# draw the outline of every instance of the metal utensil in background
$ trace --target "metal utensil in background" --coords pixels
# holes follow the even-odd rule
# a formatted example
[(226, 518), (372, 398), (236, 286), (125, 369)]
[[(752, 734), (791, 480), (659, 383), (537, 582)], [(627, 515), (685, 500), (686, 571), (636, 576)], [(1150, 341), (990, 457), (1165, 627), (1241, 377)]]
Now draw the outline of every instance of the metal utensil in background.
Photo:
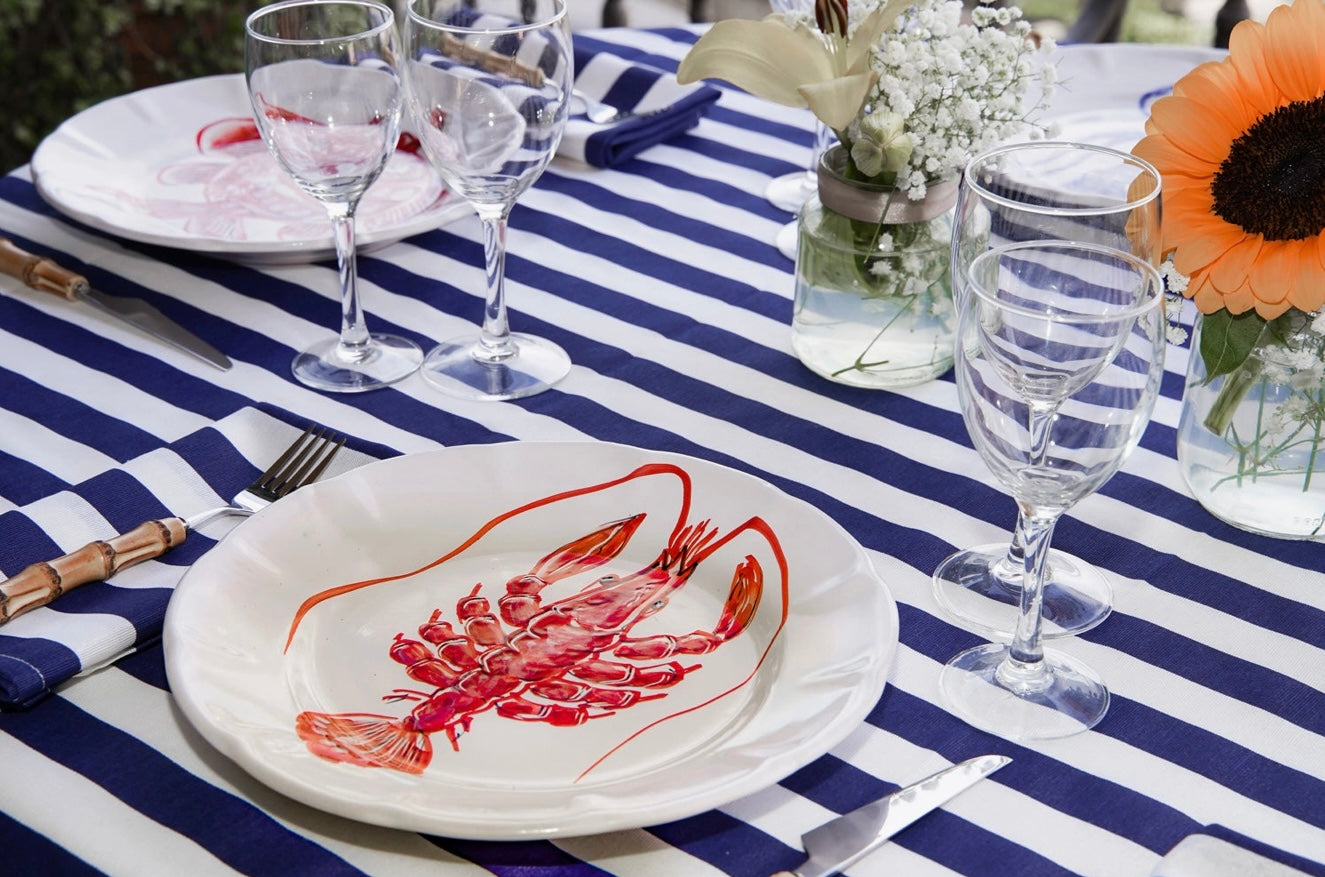
[(899, 831), (950, 800), (958, 794), (1011, 761), (1008, 756), (986, 755), (967, 760), (830, 821), (802, 836), (802, 843), (810, 858), (793, 872), (779, 872), (771, 877), (826, 877), (849, 867), (880, 846)]
[(88, 304), (208, 363), (224, 370), (231, 368), (231, 360), (212, 345), (180, 326), (144, 300), (138, 298), (111, 296), (93, 289), (84, 277), (61, 267), (51, 260), (28, 253), (6, 238), (0, 237), (0, 271), (20, 279), (31, 288)]

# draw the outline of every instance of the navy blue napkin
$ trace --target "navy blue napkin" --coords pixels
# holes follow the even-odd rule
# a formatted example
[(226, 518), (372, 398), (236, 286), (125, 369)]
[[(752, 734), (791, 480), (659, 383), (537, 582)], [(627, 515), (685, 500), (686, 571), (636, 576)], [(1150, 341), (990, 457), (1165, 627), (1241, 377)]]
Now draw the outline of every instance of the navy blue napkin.
[(568, 120), (558, 155), (578, 160), (597, 167), (611, 168), (628, 161), (646, 149), (685, 133), (695, 126), (720, 96), (720, 90), (702, 83), (681, 86), (672, 74), (656, 68), (626, 60), (609, 52), (594, 51), (576, 46), (575, 51), (575, 88), (584, 95), (622, 110), (639, 111), (662, 110), (646, 117), (632, 119), (609, 125), (593, 124), (581, 112)]

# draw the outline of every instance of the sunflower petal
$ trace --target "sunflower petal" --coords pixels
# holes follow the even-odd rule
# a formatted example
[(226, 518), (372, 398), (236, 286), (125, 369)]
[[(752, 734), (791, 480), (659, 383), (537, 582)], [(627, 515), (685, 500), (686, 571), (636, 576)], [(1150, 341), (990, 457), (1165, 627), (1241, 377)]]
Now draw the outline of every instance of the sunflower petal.
[(1292, 242), (1300, 247), (1300, 255), (1297, 275), (1293, 289), (1287, 297), (1291, 305), (1305, 312), (1312, 312), (1325, 306), (1325, 282), (1323, 282), (1322, 266), (1318, 250), (1318, 238)]
[(1210, 178), (1218, 168), (1218, 165), (1201, 159), (1177, 147), (1166, 134), (1160, 133), (1148, 136), (1139, 141), (1132, 149), (1133, 154), (1149, 162), (1156, 167), (1165, 178), (1174, 173), (1195, 178)]
[[(1209, 278), (1215, 288), (1226, 294), (1232, 293), (1244, 284), (1260, 253), (1265, 240), (1260, 235), (1247, 235), (1232, 247), (1210, 266)], [(1175, 261), (1175, 266), (1182, 272), (1183, 268)]]
[(1227, 158), (1232, 142), (1240, 132), (1227, 136), (1231, 131), (1212, 129), (1209, 109), (1205, 104), (1191, 99), (1175, 95), (1156, 101), (1151, 110), (1151, 118), (1157, 124), (1174, 147), (1202, 161), (1218, 165)]
[(1271, 78), (1287, 101), (1314, 100), (1319, 94), (1321, 85), (1325, 80), (1325, 5), (1318, 0), (1296, 0), (1291, 5), (1275, 7), (1266, 19), (1266, 37), (1273, 50), (1268, 52), (1266, 59)]
[(1209, 282), (1208, 273), (1199, 273), (1191, 277), (1187, 288), (1184, 294), (1191, 298), (1200, 312), (1206, 314), (1214, 313), (1225, 306), (1223, 295)]
[(1258, 22), (1247, 20), (1238, 24), (1230, 35), (1230, 49), (1228, 58), (1238, 78), (1237, 88), (1247, 106), (1262, 115), (1278, 107), (1283, 97), (1270, 74), (1267, 58), (1268, 51), (1265, 27)]
[(1298, 262), (1295, 258), (1295, 254), (1288, 241), (1265, 241), (1262, 246), (1260, 255), (1249, 269), (1248, 278), (1259, 308), (1262, 303), (1276, 306), (1285, 301), (1294, 284)]

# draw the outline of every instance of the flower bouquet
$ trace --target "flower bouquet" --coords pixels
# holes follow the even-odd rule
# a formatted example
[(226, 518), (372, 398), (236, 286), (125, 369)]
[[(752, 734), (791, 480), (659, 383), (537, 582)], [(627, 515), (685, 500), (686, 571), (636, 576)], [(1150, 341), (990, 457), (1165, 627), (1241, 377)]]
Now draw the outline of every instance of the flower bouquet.
[(1264, 25), (1247, 20), (1233, 29), (1228, 58), (1199, 66), (1175, 84), (1173, 94), (1156, 102), (1135, 154), (1155, 165), (1163, 176), (1163, 239), (1171, 290), (1192, 299), (1199, 313), (1179, 432), (1178, 455), (1187, 482), (1204, 506), (1222, 519), (1258, 532), (1301, 539), (1325, 536), (1325, 264), (1325, 70), (1317, 47), (1325, 38), (1325, 5), (1318, 0), (1296, 0), (1271, 12)]
[(718, 21), (693, 47), (678, 69), (679, 82), (718, 78), (778, 104), (808, 108), (837, 138), (819, 161), (819, 199), (812, 199), (800, 216), (792, 340), (799, 357), (814, 371), (841, 382), (870, 387), (899, 387), (934, 378), (951, 366), (953, 313), (948, 263), (957, 175), (970, 157), (997, 142), (1034, 129), (1027, 120), (1052, 91), (1053, 67), (1045, 61), (1052, 44), (1036, 42), (1016, 6), (997, 7), (984, 0), (966, 15), (961, 0), (886, 0), (848, 4), (846, 0), (816, 0), (812, 15), (775, 14), (758, 21)]

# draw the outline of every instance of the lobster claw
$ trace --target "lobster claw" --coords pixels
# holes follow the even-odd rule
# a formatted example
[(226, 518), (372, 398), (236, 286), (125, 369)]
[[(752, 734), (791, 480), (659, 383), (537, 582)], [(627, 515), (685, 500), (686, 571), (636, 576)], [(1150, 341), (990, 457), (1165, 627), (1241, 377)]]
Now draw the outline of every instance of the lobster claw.
[(530, 574), (548, 584), (599, 566), (613, 559), (623, 550), (645, 518), (645, 513), (639, 513), (634, 516), (607, 524), (592, 532), (569, 542), (545, 556), (531, 569)]

